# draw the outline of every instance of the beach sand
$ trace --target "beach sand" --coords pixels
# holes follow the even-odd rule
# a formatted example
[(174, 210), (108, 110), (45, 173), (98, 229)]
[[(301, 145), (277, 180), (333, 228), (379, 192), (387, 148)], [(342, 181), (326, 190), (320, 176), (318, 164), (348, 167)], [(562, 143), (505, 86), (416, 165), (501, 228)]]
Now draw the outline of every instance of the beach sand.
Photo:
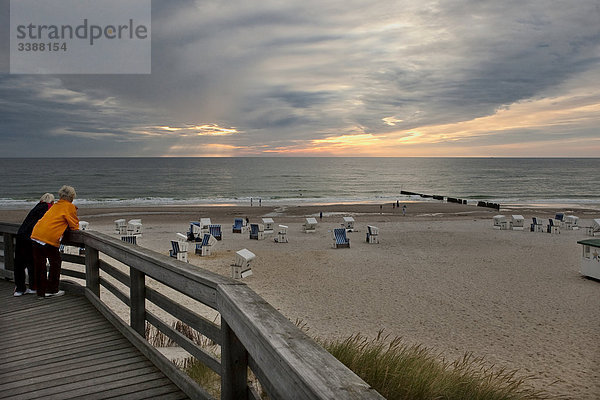
[[(572, 399), (600, 399), (600, 282), (584, 278), (579, 273), (581, 246), (575, 242), (585, 238), (585, 230), (563, 231), (558, 235), (528, 232), (531, 215), (549, 219), (558, 210), (522, 208), (496, 210), (441, 202), (407, 203), (407, 216), (391, 205), (359, 204), (316, 206), (269, 206), (263, 202), (263, 207), (205, 206), (107, 209), (79, 209), (80, 219), (90, 222), (90, 229), (113, 235), (114, 219), (141, 218), (145, 230), (138, 244), (166, 255), (176, 232), (186, 233), (190, 221), (206, 217), (222, 225), (224, 239), (216, 244), (213, 256), (200, 258), (189, 251), (189, 263), (229, 277), (236, 250), (247, 248), (256, 254), (252, 275), (243, 281), (293, 322), (300, 319), (312, 337), (345, 338), (357, 332), (372, 338), (381, 330), (392, 337), (401, 336), (408, 344), (422, 344), (452, 361), (469, 352), (500, 368), (519, 369), (518, 376), (533, 376), (535, 387)], [(247, 234), (231, 234), (233, 218), (246, 216), (253, 222), (260, 222), (260, 217), (268, 216), (288, 227), (289, 243), (274, 243), (272, 235), (261, 241), (250, 240)], [(354, 216), (357, 231), (349, 233), (351, 248), (332, 249), (331, 229), (340, 227), (342, 216)], [(492, 215), (522, 214), (525, 218), (526, 231), (501, 231), (492, 229)], [(580, 217), (579, 226), (585, 226), (600, 215), (598, 210), (564, 210)], [(380, 244), (370, 244), (364, 241), (368, 224), (380, 227)], [(307, 234), (300, 231), (305, 216), (315, 216), (319, 222), (316, 233)], [(0, 210), (0, 221), (20, 222), (27, 212)]]

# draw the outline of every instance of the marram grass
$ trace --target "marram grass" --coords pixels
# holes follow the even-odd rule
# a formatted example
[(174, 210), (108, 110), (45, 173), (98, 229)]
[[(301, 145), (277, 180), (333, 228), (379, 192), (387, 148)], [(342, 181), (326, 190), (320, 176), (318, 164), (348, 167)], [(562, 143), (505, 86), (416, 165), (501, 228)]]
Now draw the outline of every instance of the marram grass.
[[(380, 331), (375, 339), (370, 339), (358, 333), (343, 340), (330, 340), (316, 339), (322, 346), (388, 400), (525, 400), (558, 399), (558, 397), (532, 387), (532, 377), (520, 377), (517, 370), (512, 371), (491, 366), (482, 358), (475, 357), (471, 354), (465, 354), (461, 359), (451, 362), (421, 345), (407, 345), (398, 337), (391, 339)], [(220, 398), (220, 376), (193, 357), (175, 364), (216, 398)], [(173, 327), (203, 348), (215, 351), (217, 346), (212, 342), (184, 324), (177, 322)], [(149, 342), (155, 346), (172, 346), (176, 344), (155, 328), (148, 324), (146, 334)], [(249, 380), (256, 391), (260, 393), (262, 398), (266, 398), (254, 376), (250, 373)], [(305, 332), (309, 329), (298, 319), (295, 324)]]
[(453, 362), (448, 362), (428, 349), (420, 345), (405, 345), (400, 338), (389, 339), (380, 332), (377, 338), (370, 340), (359, 333), (344, 340), (320, 340), (321, 344), (334, 356), (352, 370), (388, 400), (412, 399), (477, 400), (528, 400), (553, 398), (548, 393), (532, 388), (529, 382), (533, 378), (519, 378), (516, 371), (495, 368), (486, 364), (483, 359), (467, 354), (461, 359)]

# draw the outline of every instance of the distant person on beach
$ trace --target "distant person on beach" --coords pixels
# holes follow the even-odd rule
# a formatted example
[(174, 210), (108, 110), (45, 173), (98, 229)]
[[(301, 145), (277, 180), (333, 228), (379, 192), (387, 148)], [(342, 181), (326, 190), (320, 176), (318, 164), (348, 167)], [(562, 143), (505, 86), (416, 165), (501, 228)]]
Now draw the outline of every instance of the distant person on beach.
[(397, 200), (396, 203), (396, 207), (399, 208), (400, 206), (399, 200)]
[[(58, 193), (59, 201), (50, 208), (36, 224), (33, 229), (31, 236), (33, 243), (33, 257), (38, 299), (46, 297), (61, 296), (65, 293), (59, 289), (59, 285), (62, 259), (59, 250), (60, 242), (66, 229), (79, 230), (79, 220), (77, 214), (77, 207), (72, 203), (76, 196), (75, 190), (69, 186), (62, 186)], [(46, 273), (46, 260), (49, 261), (50, 267), (48, 275)]]
[(403, 205), (402, 208), (402, 213), (404, 217), (406, 214), (406, 209), (407, 209), (406, 205)]
[[(26, 294), (35, 294), (37, 285), (35, 281), (35, 277), (33, 259), (33, 248), (30, 236), (35, 225), (43, 216), (53, 204), (54, 200), (54, 196), (49, 193), (45, 193), (34, 207), (27, 215), (17, 232), (15, 251), (14, 278), (16, 287), (13, 295), (16, 297)], [(27, 269), (29, 288), (26, 288), (25, 279), (25, 271)]]
[(320, 220), (322, 220), (323, 216), (323, 212), (321, 211), (319, 215)]
[(245, 219), (247, 227), (249, 224), (249, 218), (247, 217)]

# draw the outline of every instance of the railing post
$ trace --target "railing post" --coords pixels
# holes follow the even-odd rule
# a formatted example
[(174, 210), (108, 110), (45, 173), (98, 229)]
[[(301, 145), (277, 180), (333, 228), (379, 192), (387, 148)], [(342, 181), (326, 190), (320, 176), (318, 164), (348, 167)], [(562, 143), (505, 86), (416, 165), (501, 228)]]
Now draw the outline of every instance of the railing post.
[(245, 349), (227, 322), (221, 319), (222, 342), (221, 347), (221, 399), (226, 400), (248, 399), (247, 375), (248, 367), (248, 355)]
[(130, 325), (135, 331), (143, 337), (145, 337), (145, 322), (146, 318), (145, 301), (146, 294), (145, 291), (145, 274), (130, 266), (130, 299), (131, 303), (130, 308)]
[(86, 278), (86, 287), (93, 293), (98, 297), (100, 297), (100, 289), (99, 266), (99, 253), (97, 249), (90, 248), (89, 246), (86, 246), (85, 258)]
[(14, 258), (15, 254), (14, 237), (13, 235), (8, 233), (3, 233), (4, 251), (4, 268), (7, 270), (14, 271)]

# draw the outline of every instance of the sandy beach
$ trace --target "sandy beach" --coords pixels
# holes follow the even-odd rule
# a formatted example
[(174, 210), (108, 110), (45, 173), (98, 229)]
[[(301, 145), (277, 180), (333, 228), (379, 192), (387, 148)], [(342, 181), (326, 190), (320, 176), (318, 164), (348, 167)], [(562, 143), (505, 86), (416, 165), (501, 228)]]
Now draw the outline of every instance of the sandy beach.
[[(408, 343), (420, 343), (452, 361), (469, 352), (497, 366), (535, 377), (534, 386), (554, 394), (573, 399), (600, 399), (600, 282), (583, 278), (579, 272), (581, 248), (576, 242), (587, 237), (585, 230), (563, 231), (558, 235), (528, 232), (531, 216), (552, 218), (557, 210), (580, 216), (579, 226), (591, 225), (591, 219), (600, 217), (600, 211), (583, 209), (503, 208), (499, 211), (468, 205), (429, 202), (407, 203), (407, 216), (390, 204), (358, 204), (311, 206), (270, 206), (263, 202), (262, 207), (222, 206), (165, 206), (153, 208), (79, 209), (80, 219), (90, 222), (90, 229), (113, 235), (114, 219), (141, 218), (145, 230), (138, 244), (166, 255), (176, 232), (186, 233), (190, 221), (206, 217), (223, 226), (223, 240), (216, 245), (213, 256), (202, 257), (189, 253), (189, 263), (229, 277), (235, 251), (246, 248), (256, 254), (252, 276), (243, 281), (292, 321), (301, 320), (311, 336), (345, 338), (357, 332), (374, 338), (381, 329), (392, 337), (400, 336)], [(234, 217), (248, 217), (251, 222), (260, 222), (260, 217), (272, 217), (276, 224), (288, 225), (289, 243), (274, 243), (272, 235), (261, 241), (250, 240), (247, 234), (232, 234), (231, 227)], [(340, 226), (343, 216), (354, 216), (356, 231), (349, 233), (351, 248), (333, 249), (331, 230)], [(525, 218), (526, 231), (501, 231), (492, 229), (492, 216), (498, 214), (522, 214)], [(0, 221), (21, 222), (27, 210), (0, 210)], [(368, 224), (380, 227), (380, 244), (368, 244), (364, 240)], [(316, 233), (306, 234), (300, 230), (305, 216), (315, 216), (319, 222)]]

